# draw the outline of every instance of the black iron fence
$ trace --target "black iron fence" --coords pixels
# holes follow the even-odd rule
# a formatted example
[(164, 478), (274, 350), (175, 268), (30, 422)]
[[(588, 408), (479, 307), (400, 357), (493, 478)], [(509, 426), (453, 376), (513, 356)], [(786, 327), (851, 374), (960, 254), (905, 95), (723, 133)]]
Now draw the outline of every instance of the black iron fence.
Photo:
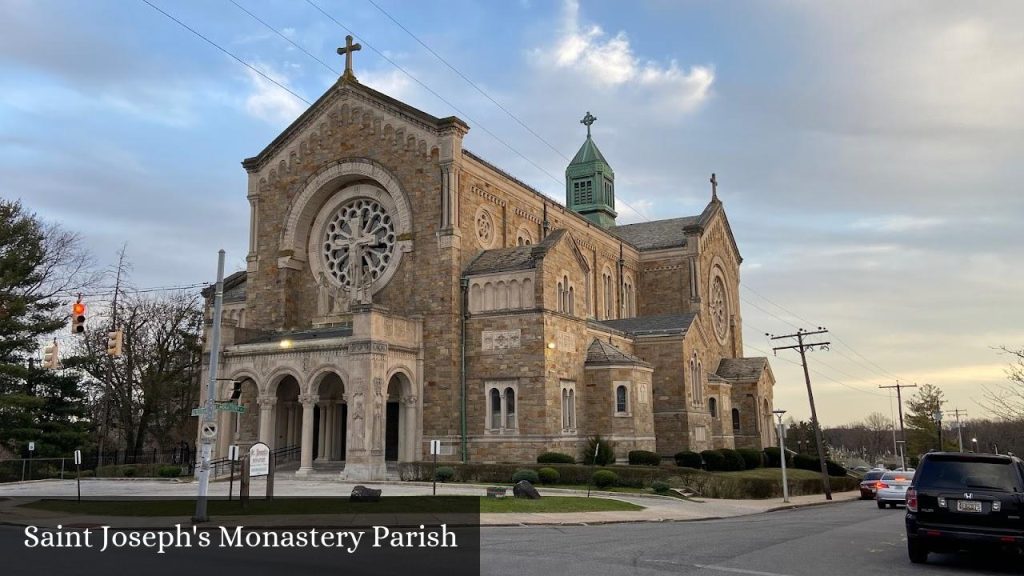
[(173, 450), (161, 452), (155, 449), (135, 451), (124, 450), (98, 451), (82, 451), (81, 466), (75, 464), (74, 456), (43, 458), (24, 458), (0, 460), (0, 483), (35, 480), (75, 478), (80, 471), (83, 477), (104, 477), (159, 476), (162, 468), (168, 468), (164, 472), (163, 476), (172, 476), (169, 469), (178, 468), (178, 473), (172, 475), (190, 475), (194, 473), (196, 454), (195, 450), (191, 445), (183, 444)]

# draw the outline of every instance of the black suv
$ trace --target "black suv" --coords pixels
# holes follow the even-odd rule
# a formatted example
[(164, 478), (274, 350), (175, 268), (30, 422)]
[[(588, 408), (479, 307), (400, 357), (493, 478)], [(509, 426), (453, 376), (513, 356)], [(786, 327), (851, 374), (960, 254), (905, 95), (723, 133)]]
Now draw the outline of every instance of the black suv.
[(1019, 458), (1001, 455), (933, 452), (924, 455), (906, 496), (906, 524), (908, 552), (911, 562), (926, 563), (928, 553), (933, 551), (950, 552), (973, 546), (990, 546), (1010, 548), (1020, 552), (1024, 550), (1024, 464)]

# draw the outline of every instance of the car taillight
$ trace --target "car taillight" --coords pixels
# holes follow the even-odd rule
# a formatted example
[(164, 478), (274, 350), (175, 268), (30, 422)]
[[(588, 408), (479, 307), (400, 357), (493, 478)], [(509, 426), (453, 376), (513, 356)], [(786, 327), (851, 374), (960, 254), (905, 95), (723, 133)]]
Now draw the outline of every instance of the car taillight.
[(918, 512), (918, 497), (916, 489), (912, 488), (908, 488), (906, 495), (906, 507), (909, 512)]
[(886, 484), (882, 482), (878, 482), (876, 485), (876, 488), (879, 489), (887, 488), (890, 487)]

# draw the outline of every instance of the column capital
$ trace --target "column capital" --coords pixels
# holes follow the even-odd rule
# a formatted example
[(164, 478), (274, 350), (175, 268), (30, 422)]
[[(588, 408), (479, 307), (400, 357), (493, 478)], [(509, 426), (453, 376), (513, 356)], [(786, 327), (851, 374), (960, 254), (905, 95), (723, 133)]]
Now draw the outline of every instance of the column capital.
[(257, 402), (260, 407), (265, 407), (270, 408), (276, 405), (278, 400), (277, 396), (271, 396), (261, 396), (257, 397)]
[(299, 402), (305, 407), (312, 407), (316, 405), (319, 401), (319, 395), (315, 394), (303, 394), (298, 397)]
[(414, 395), (407, 396), (403, 396), (400, 401), (407, 406), (415, 406), (418, 401), (418, 397)]

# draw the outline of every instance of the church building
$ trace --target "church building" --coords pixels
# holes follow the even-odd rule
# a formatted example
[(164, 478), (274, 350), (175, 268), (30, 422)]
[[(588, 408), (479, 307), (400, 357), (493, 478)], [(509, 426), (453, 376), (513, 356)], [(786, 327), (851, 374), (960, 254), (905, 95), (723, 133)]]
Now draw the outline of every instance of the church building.
[[(352, 72), (350, 39), (344, 76), (264, 149), (244, 162), (251, 210), (247, 269), (225, 278), (217, 400), (237, 399), (245, 413), (219, 412), (219, 432), (214, 458), (225, 456), (229, 444), (267, 443), (272, 449), (294, 448), (301, 454), (297, 475), (334, 469), (350, 480), (384, 480), (392, 463), (427, 460), (431, 440), (441, 440), (443, 462), (531, 462), (548, 450), (578, 456), (591, 435), (610, 439), (620, 460), (631, 450), (650, 450), (667, 457), (684, 450), (771, 445), (773, 376), (766, 357), (744, 357), (739, 291), (741, 257), (712, 176), (711, 199), (698, 215), (623, 225), (616, 224), (615, 174), (590, 133), (596, 118), (587, 112), (585, 141), (567, 168), (564, 206), (462, 147), (470, 126), (456, 117), (438, 118), (359, 83)], [(204, 291), (212, 319), (213, 288)]]

